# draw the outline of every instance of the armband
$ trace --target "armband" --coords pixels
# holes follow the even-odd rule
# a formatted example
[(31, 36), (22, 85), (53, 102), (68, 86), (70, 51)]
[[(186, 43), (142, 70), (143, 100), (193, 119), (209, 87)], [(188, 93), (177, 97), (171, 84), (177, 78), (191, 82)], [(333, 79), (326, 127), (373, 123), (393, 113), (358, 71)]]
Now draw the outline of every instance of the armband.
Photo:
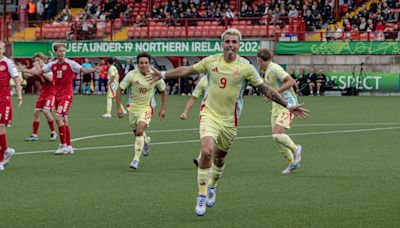
[(163, 80), (166, 79), (166, 71), (161, 71), (161, 75)]

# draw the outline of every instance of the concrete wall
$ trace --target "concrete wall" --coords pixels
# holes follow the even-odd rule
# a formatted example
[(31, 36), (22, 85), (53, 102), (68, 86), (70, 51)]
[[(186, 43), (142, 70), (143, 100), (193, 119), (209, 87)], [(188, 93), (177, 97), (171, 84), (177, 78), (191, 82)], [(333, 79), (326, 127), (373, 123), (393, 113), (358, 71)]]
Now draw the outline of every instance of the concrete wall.
[(287, 64), (287, 69), (291, 68), (295, 68), (296, 70), (300, 67), (307, 68), (313, 66), (317, 68), (322, 68), (326, 71), (335, 72), (352, 72), (354, 65), (358, 71), (362, 62), (364, 65), (364, 70), (367, 72), (400, 72), (400, 56), (396, 56), (382, 55), (378, 56), (366, 55), (356, 55), (358, 56), (343, 55), (279, 55), (274, 56), (274, 61), (280, 64)]

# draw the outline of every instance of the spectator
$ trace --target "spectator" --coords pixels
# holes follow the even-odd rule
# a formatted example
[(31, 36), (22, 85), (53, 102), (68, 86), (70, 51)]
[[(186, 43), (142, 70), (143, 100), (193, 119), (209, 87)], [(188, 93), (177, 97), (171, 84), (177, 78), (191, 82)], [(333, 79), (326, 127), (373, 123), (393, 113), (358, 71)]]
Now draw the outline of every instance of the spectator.
[(134, 23), (134, 26), (138, 27), (142, 27), (146, 26), (146, 21), (142, 19), (142, 16), (138, 14), (136, 17), (136, 19)]
[(36, 5), (37, 11), (37, 19), (40, 20), (45, 20), (45, 11), (44, 0), (39, 0)]
[(307, 74), (305, 73), (303, 68), (299, 68), (299, 74), (297, 75), (296, 82), (297, 86), (299, 90), (298, 89), (298, 94), (301, 95), (306, 94), (307, 90)]
[(296, 5), (290, 5), (290, 9), (288, 15), (289, 18), (292, 18), (297, 19), (299, 15), (298, 12), (298, 11), (295, 6)]
[(316, 85), (317, 75), (315, 72), (315, 68), (313, 67), (310, 68), (310, 72), (307, 76), (307, 82), (309, 90), (309, 96), (313, 96), (314, 94), (314, 89)]
[(57, 20), (57, 21), (62, 22), (67, 22), (71, 21), (72, 17), (71, 18), (71, 13), (69, 9), (63, 9), (63, 10), (60, 16)]
[[(187, 95), (191, 95), (192, 90), (194, 85), (193, 80), (191, 77), (186, 77), (184, 78), (180, 78), (180, 94), (183, 96)], [(182, 61), (181, 66), (190, 66), (186, 58), (182, 58)]]
[(231, 9), (231, 8), (228, 7), (226, 13), (226, 18), (228, 22), (229, 25), (231, 25), (234, 18), (234, 14)]
[(372, 20), (373, 19), (368, 19), (367, 24), (367, 32), (374, 32), (375, 30), (375, 26)]
[(309, 10), (308, 9), (306, 15), (304, 19), (306, 24), (306, 31), (313, 31), (315, 27), (314, 26), (314, 19), (312, 15), (311, 16), (311, 11)]
[(30, 26), (32, 26), (36, 20), (36, 16), (37, 12), (36, 7), (36, 3), (32, 0), (28, 0), (26, 9), (27, 9), (28, 14), (28, 18)]
[(57, 1), (55, 0), (47, 0), (45, 6), (46, 20), (52, 20), (55, 16), (57, 12)]
[(334, 38), (335, 40), (342, 39), (343, 35), (343, 31), (340, 27), (335, 24), (334, 26), (335, 28)]
[(124, 75), (125, 75), (130, 71), (134, 70), (135, 68), (134, 64), (133, 64), (131, 59), (129, 57), (127, 60), (126, 58), (126, 63), (124, 67)]
[(319, 72), (316, 77), (317, 96), (320, 96), (320, 92), (324, 89), (327, 81), (326, 76), (323, 72), (323, 69), (321, 68), (320, 67)]

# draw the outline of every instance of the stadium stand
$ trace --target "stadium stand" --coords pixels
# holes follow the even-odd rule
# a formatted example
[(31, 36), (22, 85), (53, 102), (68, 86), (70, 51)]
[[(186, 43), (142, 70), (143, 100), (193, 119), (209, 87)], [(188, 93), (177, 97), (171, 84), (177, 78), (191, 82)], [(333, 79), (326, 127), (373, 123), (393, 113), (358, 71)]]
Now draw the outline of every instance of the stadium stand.
[[(38, 23), (26, 23), (35, 27), (35, 39), (71, 39), (75, 40), (84, 39), (106, 39), (110, 40), (174, 38), (178, 39), (197, 38), (216, 38), (226, 27), (234, 27), (239, 29), (246, 38), (260, 38), (282, 40), (293, 37), (298, 40), (322, 41), (327, 40), (399, 40), (400, 14), (400, 2), (396, 0), (379, 1), (375, 0), (340, 1), (337, 6), (333, 0), (255, 0), (240, 1), (232, 0), (205, 1), (195, 0), (188, 1), (134, 0), (116, 0), (112, 1), (96, 0), (89, 0), (85, 8), (74, 9), (74, 11), (64, 10), (56, 15), (54, 20), (49, 20)], [(30, 28), (26, 26), (27, 34)]]

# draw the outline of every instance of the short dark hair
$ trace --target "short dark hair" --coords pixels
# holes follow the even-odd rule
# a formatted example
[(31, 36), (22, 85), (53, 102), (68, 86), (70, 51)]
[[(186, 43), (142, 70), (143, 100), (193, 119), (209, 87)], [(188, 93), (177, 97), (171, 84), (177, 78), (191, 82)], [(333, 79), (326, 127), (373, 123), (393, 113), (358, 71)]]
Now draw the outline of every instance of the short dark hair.
[(263, 61), (267, 61), (271, 60), (272, 56), (271, 52), (267, 49), (260, 49), (257, 54), (257, 57), (261, 58)]
[(56, 51), (58, 50), (58, 48), (62, 47), (66, 48), (66, 44), (62, 43), (56, 43), (55, 45), (54, 43), (53, 50)]
[(139, 62), (139, 59), (145, 57), (146, 59), (147, 57), (150, 63), (152, 57), (151, 56), (150, 54), (146, 52), (143, 52), (139, 54), (136, 59), (137, 59), (137, 62)]
[(113, 64), (114, 62), (114, 58), (113, 57), (109, 57), (107, 60), (107, 61), (109, 64)]

